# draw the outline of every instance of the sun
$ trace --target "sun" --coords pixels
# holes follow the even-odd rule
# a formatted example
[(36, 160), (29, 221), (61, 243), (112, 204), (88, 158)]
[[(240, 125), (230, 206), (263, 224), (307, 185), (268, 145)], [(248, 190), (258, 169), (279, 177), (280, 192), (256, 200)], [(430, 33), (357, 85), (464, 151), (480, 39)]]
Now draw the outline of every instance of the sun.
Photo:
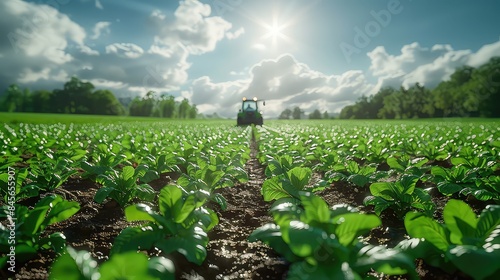
[(282, 32), (285, 26), (284, 25), (280, 25), (276, 20), (273, 20), (273, 23), (270, 25), (266, 25), (267, 33), (262, 37), (267, 38), (271, 38), (274, 40), (285, 37), (285, 36)]

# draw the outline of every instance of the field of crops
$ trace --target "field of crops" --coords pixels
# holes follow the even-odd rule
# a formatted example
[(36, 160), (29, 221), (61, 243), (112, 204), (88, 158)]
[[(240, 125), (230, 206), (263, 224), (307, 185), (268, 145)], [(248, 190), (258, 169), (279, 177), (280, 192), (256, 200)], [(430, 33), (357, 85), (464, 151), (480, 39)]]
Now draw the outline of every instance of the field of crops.
[(365, 121), (269, 121), (262, 127), (236, 127), (234, 121), (167, 121), (139, 119), (44, 115), (5, 115), (0, 115), (5, 121), (0, 128), (0, 278), (33, 279), (115, 279), (134, 276), (138, 279), (361, 279), (366, 277), (412, 279), (500, 279), (500, 120)]

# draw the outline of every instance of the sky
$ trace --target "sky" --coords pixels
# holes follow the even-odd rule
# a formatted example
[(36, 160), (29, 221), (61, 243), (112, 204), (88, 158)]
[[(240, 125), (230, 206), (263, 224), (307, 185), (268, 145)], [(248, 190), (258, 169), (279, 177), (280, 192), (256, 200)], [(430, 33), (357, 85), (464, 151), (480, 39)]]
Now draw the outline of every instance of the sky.
[(235, 118), (243, 96), (265, 99), (264, 116), (276, 118), (284, 109), (298, 106), (307, 113), (317, 109), (334, 113), (365, 95), (375, 94), (382, 86), (405, 87), (418, 83), (430, 88), (449, 78), (456, 68), (466, 65), (478, 67), (494, 56), (500, 56), (500, 1), (445, 0), (441, 1), (423, 0), (212, 0), (40, 0), (34, 1), (0, 0), (0, 91), (15, 83), (30, 90), (60, 88), (73, 76), (92, 83), (99, 89), (109, 89), (118, 97), (142, 96), (153, 90), (157, 95), (170, 94), (180, 100), (186, 98), (205, 114), (217, 113), (221, 116)]

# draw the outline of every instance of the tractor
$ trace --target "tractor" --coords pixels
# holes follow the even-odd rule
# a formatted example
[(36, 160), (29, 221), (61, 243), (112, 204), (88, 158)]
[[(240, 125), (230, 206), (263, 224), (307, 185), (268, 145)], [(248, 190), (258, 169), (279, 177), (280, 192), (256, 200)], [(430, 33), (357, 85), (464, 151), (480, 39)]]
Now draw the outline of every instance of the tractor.
[(265, 106), (265, 100), (259, 100), (255, 97), (250, 100), (243, 96), (242, 106), (238, 113), (237, 118), (237, 126), (244, 125), (248, 125), (252, 124), (257, 125), (263, 125), (263, 117), (261, 112), (258, 107), (258, 102), (263, 102), (263, 106)]

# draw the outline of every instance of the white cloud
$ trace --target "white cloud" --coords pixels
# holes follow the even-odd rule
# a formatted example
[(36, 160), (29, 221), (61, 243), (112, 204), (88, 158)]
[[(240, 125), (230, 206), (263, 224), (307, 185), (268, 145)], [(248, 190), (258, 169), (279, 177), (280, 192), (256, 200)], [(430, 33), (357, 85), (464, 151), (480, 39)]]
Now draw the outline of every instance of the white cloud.
[(48, 80), (51, 69), (49, 68), (44, 68), (41, 70), (37, 72), (33, 71), (32, 69), (28, 68), (29, 69), (25, 69), (25, 71), (21, 73), (21, 75), (18, 81), (22, 83), (28, 83), (37, 81), (41, 79)]
[(90, 38), (93, 40), (99, 39), (98, 38), (102, 35), (106, 34), (110, 34), (110, 29), (109, 27), (111, 23), (109, 22), (104, 21), (102, 22), (97, 22), (94, 27), (93, 30), (93, 34)]
[(121, 57), (124, 58), (137, 58), (141, 57), (144, 52), (142, 48), (132, 43), (113, 43), (115, 44), (107, 45), (105, 49), (107, 54), (116, 54)]
[(400, 54), (396, 55), (389, 54), (382, 46), (377, 47), (372, 51), (367, 54), (371, 61), (370, 71), (373, 76), (378, 77), (378, 83), (376, 88), (387, 86), (397, 87), (401, 86), (408, 87), (415, 84), (417, 82), (429, 88), (437, 86), (441, 81), (449, 79), (456, 69), (465, 65), (469, 65), (477, 67), (487, 62), (491, 57), (500, 55), (500, 41), (492, 44), (485, 45), (474, 54), (471, 50), (455, 50), (449, 45), (436, 45), (430, 48), (422, 47), (417, 43), (403, 46)]
[[(267, 105), (264, 109), (266, 116), (277, 117), (284, 109), (298, 106), (304, 110), (311, 111), (315, 109), (332, 112), (338, 111), (347, 103), (352, 103), (363, 94), (368, 94), (373, 90), (373, 86), (366, 81), (364, 74), (360, 71), (349, 71), (339, 75), (328, 75), (311, 69), (308, 65), (298, 62), (292, 55), (286, 54), (274, 59), (263, 60), (250, 67), (249, 78), (215, 84), (209, 77), (202, 77), (193, 81), (189, 91), (185, 96), (198, 106), (200, 112), (209, 114), (216, 112), (220, 115), (234, 118), (238, 109), (243, 96), (250, 97), (256, 96), (260, 99), (266, 99)], [(233, 110), (224, 110), (229, 107)]]
[(7, 40), (3, 40), (0, 44), (0, 50), (5, 51), (10, 48), (17, 55), (21, 54), (34, 58), (40, 58), (58, 64), (62, 64), (72, 60), (72, 56), (67, 51), (70, 42), (83, 47), (86, 34), (83, 28), (74, 22), (67, 16), (58, 12), (57, 10), (47, 5), (39, 5), (19, 0), (6, 0), (0, 2), (1, 33), (6, 34)]
[(115, 83), (123, 83), (125, 86), (120, 89), (117, 93), (130, 94), (144, 94), (151, 90), (158, 92), (166, 92), (178, 90), (180, 86), (186, 82), (188, 77), (188, 70), (191, 65), (187, 62), (188, 52), (182, 46), (178, 45), (161, 49), (155, 48), (145, 51), (139, 46), (129, 43), (117, 43), (106, 46), (106, 53), (97, 56), (85, 56), (83, 54), (77, 58), (87, 67), (82, 67), (75, 72), (77, 76), (89, 80), (94, 80), (99, 79)]
[(101, 9), (99, 10), (103, 10), (103, 7), (100, 1), (101, 0), (95, 0), (95, 4), (96, 8)]
[(242, 27), (238, 29), (234, 32), (228, 32), (226, 33), (226, 37), (230, 40), (231, 40), (235, 39), (239, 37), (243, 34), (245, 33), (245, 31), (243, 27)]
[(473, 67), (478, 67), (488, 62), (492, 57), (496, 56), (500, 56), (500, 40), (496, 42), (491, 44), (487, 44), (482, 47), (475, 53), (471, 55), (470, 56), (468, 62), (467, 60), (467, 65), (469, 65)]
[(241, 34), (244, 30), (240, 29), (230, 34), (226, 33), (232, 28), (232, 24), (218, 16), (210, 16), (211, 12), (210, 5), (201, 3), (195, 0), (180, 1), (179, 7), (175, 11), (173, 19), (167, 18), (159, 11), (155, 10), (151, 15), (151, 19), (155, 22), (159, 32), (155, 39), (156, 44), (161, 45), (173, 45), (179, 43), (183, 44), (191, 54), (201, 54), (212, 51), (215, 49), (217, 43), (225, 37), (231, 38), (235, 38)]

